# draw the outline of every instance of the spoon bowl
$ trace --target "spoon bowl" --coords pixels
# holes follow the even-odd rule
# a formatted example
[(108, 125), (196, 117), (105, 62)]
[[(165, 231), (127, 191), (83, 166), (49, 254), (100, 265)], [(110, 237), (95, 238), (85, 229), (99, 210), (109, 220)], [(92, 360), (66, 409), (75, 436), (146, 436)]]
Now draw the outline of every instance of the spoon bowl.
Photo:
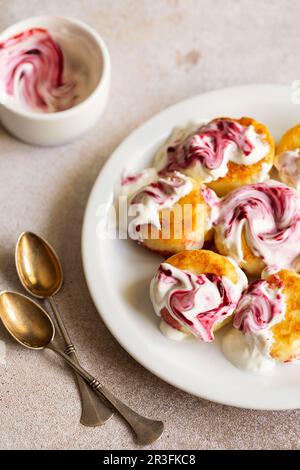
[(46, 312), (35, 302), (29, 299), (22, 294), (5, 291), (0, 294), (0, 317), (5, 327), (14, 338), (20, 343), (26, 347), (32, 349), (44, 349), (54, 339), (55, 329), (52, 321)]
[(18, 239), (16, 250), (16, 268), (21, 281), (26, 290), (39, 298), (46, 298), (54, 296), (61, 288), (63, 281), (63, 274), (61, 265), (57, 256), (53, 248), (42, 238), (31, 232), (23, 232)]

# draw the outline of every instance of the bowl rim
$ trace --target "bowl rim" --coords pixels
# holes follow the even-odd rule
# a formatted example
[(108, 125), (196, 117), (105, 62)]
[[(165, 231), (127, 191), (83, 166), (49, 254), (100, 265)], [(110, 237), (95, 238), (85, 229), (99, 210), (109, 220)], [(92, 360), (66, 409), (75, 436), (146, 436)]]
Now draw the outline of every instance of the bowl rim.
[(86, 108), (105, 87), (110, 82), (111, 68), (111, 63), (108, 49), (103, 39), (97, 31), (87, 23), (72, 17), (60, 15), (38, 15), (25, 18), (11, 25), (0, 32), (0, 41), (3, 36), (8, 34), (17, 27), (20, 27), (31, 20), (38, 22), (41, 21), (57, 19), (62, 20), (79, 27), (95, 40), (98, 45), (102, 60), (102, 72), (99, 78), (99, 82), (93, 91), (81, 102), (69, 109), (50, 113), (44, 113), (33, 111), (17, 109), (12, 105), (7, 103), (0, 103), (0, 105), (15, 114), (32, 120), (43, 121), (54, 121), (63, 119), (79, 113)]

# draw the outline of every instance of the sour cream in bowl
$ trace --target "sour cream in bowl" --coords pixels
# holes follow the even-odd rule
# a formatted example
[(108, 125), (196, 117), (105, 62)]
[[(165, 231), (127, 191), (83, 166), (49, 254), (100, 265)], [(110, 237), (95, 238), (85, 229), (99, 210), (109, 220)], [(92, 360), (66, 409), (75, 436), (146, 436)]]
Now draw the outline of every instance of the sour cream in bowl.
[(101, 116), (107, 100), (110, 82), (110, 58), (103, 39), (91, 27), (77, 20), (56, 16), (44, 16), (26, 19), (10, 27), (0, 34), (0, 118), (3, 125), (15, 136), (29, 143), (39, 145), (58, 145), (73, 140), (91, 127)]

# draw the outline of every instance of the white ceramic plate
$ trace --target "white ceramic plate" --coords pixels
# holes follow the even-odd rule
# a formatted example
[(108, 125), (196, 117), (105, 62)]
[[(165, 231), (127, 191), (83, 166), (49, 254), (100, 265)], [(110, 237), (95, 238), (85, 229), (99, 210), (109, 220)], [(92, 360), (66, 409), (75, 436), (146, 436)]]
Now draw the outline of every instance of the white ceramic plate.
[(169, 108), (151, 119), (135, 131), (121, 144), (108, 161), (98, 178), (93, 189), (87, 206), (83, 228), (82, 248), (84, 269), (88, 285), (95, 304), (107, 326), (119, 342), (135, 359), (152, 372), (169, 383), (194, 395), (218, 402), (239, 407), (261, 409), (291, 409), (300, 407), (300, 366), (281, 366), (269, 375), (263, 376), (241, 371), (229, 363), (220, 351), (220, 337), (223, 332), (217, 333), (217, 340), (211, 344), (205, 344), (192, 339), (177, 343), (167, 339), (158, 331), (159, 319), (155, 316), (149, 298), (149, 283), (161, 259), (158, 255), (152, 254), (145, 249), (128, 240), (100, 240), (97, 234), (99, 219), (97, 212), (100, 204), (111, 202), (115, 182), (124, 169), (139, 169), (149, 165), (154, 152), (175, 126), (184, 124), (190, 120), (210, 119), (219, 116), (230, 116), (234, 117), (251, 116), (268, 125), (275, 138), (279, 138), (285, 130), (300, 121), (300, 105), (292, 104), (291, 96), (292, 90), (287, 87), (268, 85), (259, 85), (225, 89), (196, 96)]

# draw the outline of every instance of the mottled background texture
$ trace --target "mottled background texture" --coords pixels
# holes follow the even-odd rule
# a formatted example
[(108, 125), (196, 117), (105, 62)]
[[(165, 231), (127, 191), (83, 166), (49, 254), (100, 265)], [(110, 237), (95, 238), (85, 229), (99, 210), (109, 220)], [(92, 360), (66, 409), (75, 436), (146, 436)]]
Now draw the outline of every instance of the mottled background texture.
[[(167, 106), (192, 95), (227, 86), (262, 82), (288, 84), (300, 77), (300, 39), (299, 28), (300, 2), (296, 0), (9, 0), (0, 0), (0, 30), (27, 16), (41, 14), (59, 14), (77, 17), (91, 24), (106, 40), (112, 59), (112, 90), (107, 110), (100, 123), (80, 140), (64, 147), (49, 149), (34, 148), (17, 141), (0, 128), (0, 288), (20, 289), (14, 267), (14, 247), (18, 234), (24, 230), (33, 230), (45, 236), (57, 249), (61, 257), (66, 275), (65, 288), (57, 299), (84, 363), (125, 401), (146, 414), (160, 417), (166, 422), (166, 433), (151, 449), (300, 449), (300, 411), (280, 412), (251, 411), (222, 406), (190, 396), (164, 383), (135, 362), (119, 345), (105, 327), (89, 296), (81, 267), (80, 240), (83, 214), (91, 187), (104, 162), (124, 137), (145, 120)], [(80, 411), (77, 390), (70, 371), (50, 353), (41, 354), (24, 350), (9, 339), (7, 334), (0, 327), (0, 340), (5, 341), (7, 349), (6, 365), (0, 364), (0, 449), (129, 449), (137, 447), (120, 418), (116, 417), (102, 428), (88, 429), (79, 424)]]

